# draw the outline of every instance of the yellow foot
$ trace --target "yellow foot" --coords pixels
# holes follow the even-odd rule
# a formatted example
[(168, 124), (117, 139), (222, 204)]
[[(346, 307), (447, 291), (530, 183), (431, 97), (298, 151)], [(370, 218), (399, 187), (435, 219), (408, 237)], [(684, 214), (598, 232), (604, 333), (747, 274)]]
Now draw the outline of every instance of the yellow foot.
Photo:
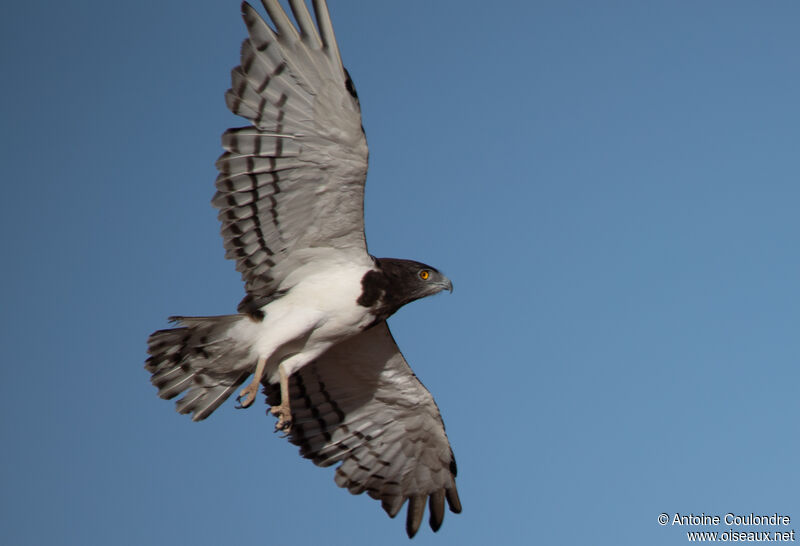
[(290, 431), (292, 423), (292, 418), (290, 409), (287, 405), (281, 404), (271, 408), (270, 413), (278, 417), (278, 420), (275, 427), (275, 431), (283, 431), (287, 433)]
[(241, 390), (237, 398), (237, 400), (240, 404), (239, 408), (246, 408), (252, 405), (257, 395), (258, 389), (258, 382), (253, 380), (248, 386)]

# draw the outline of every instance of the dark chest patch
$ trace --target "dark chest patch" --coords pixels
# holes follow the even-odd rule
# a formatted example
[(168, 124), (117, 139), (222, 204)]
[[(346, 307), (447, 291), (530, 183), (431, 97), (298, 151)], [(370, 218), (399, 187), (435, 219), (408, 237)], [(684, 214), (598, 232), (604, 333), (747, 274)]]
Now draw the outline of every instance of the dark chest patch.
[(376, 259), (377, 269), (368, 271), (361, 279), (362, 291), (357, 300), (358, 305), (368, 308), (371, 314), (375, 316), (375, 321), (372, 325), (389, 317), (405, 304), (417, 298), (408, 283), (408, 279), (414, 279), (416, 274), (402, 260)]
[(388, 280), (384, 274), (380, 271), (370, 270), (363, 276), (361, 281), (362, 287), (362, 292), (357, 301), (360, 306), (369, 308), (373, 307), (380, 302), (388, 287)]

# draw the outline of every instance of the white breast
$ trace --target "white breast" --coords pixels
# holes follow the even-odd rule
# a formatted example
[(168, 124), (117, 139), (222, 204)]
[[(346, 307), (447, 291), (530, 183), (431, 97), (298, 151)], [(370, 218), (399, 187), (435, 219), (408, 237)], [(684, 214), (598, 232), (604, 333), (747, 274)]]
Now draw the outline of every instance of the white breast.
[(356, 303), (362, 293), (361, 280), (370, 267), (341, 260), (317, 260), (301, 266), (289, 276), (279, 289), (288, 290), (286, 294), (263, 307), (264, 318), (261, 322), (243, 321), (233, 336), (251, 345), (253, 358), (252, 366), (259, 357), (268, 357), (267, 373), (273, 376), (280, 362), (292, 356), (293, 369), (301, 367), (321, 354), (332, 345), (362, 331), (374, 318), (365, 307)]

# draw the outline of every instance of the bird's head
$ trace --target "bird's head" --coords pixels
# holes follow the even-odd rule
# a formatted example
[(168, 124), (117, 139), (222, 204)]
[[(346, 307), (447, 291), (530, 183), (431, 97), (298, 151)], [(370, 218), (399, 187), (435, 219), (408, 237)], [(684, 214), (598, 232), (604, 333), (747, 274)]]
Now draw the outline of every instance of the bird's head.
[(435, 268), (420, 262), (389, 258), (382, 258), (377, 261), (388, 282), (385, 298), (394, 301), (397, 308), (412, 301), (438, 293), (446, 289), (452, 292), (453, 288), (452, 282), (444, 275)]

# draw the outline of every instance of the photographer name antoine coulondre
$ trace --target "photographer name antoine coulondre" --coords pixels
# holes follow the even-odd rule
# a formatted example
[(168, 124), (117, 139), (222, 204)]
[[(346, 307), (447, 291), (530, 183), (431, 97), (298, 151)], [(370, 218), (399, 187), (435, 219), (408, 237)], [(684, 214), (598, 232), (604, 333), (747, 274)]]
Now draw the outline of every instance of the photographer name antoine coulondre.
[(781, 515), (776, 513), (769, 515), (760, 515), (752, 513), (745, 515), (737, 515), (732, 513), (728, 513), (723, 516), (702, 514), (698, 515), (692, 514), (685, 514), (675, 513), (671, 519), (670, 525), (687, 526), (700, 526), (709, 525), (716, 526), (722, 523), (733, 526), (785, 526), (790, 525), (791, 519), (789, 515)]

